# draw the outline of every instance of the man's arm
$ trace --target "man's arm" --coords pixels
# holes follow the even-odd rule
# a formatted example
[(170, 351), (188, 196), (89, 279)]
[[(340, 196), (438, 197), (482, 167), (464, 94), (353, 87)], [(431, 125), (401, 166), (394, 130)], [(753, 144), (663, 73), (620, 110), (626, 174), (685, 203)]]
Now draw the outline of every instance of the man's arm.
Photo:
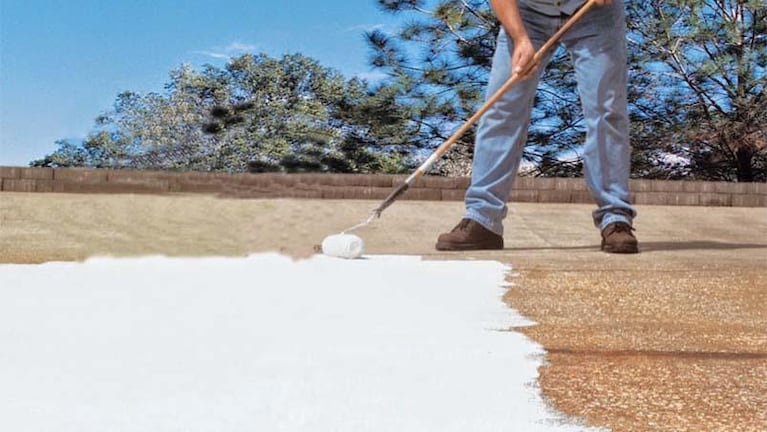
[(495, 13), (508, 35), (515, 41), (527, 37), (527, 33), (524, 26), (519, 10), (517, 0), (490, 0), (490, 3)]
[[(496, 15), (504, 29), (513, 42), (514, 48), (512, 59), (512, 72), (516, 73), (520, 72), (535, 55), (535, 49), (532, 44), (523, 23), (521, 15), (519, 11), (517, 0), (490, 0), (491, 5)], [(523, 78), (527, 78), (533, 73), (529, 74)]]

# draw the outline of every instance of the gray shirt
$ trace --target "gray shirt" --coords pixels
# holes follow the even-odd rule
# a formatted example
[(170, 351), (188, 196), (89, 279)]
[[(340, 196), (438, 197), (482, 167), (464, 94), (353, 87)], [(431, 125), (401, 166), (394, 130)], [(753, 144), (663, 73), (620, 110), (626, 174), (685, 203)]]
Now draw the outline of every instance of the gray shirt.
[(564, 13), (565, 14), (570, 15), (574, 13), (579, 7), (585, 3), (585, 0), (519, 0), (519, 3), (523, 3), (527, 6), (543, 14), (553, 16), (558, 16)]

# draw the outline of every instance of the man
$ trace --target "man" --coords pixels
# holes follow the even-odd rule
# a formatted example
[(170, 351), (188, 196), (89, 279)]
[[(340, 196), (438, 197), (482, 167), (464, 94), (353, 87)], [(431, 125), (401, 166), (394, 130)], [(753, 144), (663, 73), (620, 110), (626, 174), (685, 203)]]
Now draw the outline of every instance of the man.
[[(602, 251), (616, 253), (637, 253), (638, 248), (632, 225), (636, 212), (629, 202), (628, 181), (630, 170), (629, 122), (627, 112), (627, 58), (625, 40), (626, 27), (623, 0), (596, 0), (597, 6), (587, 12), (561, 40), (573, 59), (587, 131), (583, 157), (585, 181), (598, 207), (592, 214), (595, 226), (602, 231)], [(534, 98), (541, 75), (551, 56), (551, 51), (532, 73), (505, 94), (480, 120), (476, 137), (471, 184), (465, 196), (466, 216), (451, 232), (440, 235), (436, 246), (437, 250), (475, 250), (503, 248), (503, 220), (507, 214), (507, 203), (520, 162), (526, 140)], [(488, 96), (496, 92), (512, 74), (512, 70), (518, 72), (532, 59), (535, 53), (585, 1), (581, 0), (491, 0), (491, 5), (502, 25), (493, 60), (487, 92)]]

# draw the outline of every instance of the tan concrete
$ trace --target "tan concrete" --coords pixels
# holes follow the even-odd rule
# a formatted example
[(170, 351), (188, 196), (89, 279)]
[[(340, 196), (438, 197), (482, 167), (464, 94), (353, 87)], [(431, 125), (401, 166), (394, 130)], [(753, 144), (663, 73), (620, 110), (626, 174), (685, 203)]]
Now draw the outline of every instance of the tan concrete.
[[(591, 205), (515, 204), (509, 216), (505, 251), (447, 255), (432, 250), (437, 233), (452, 227), (462, 215), (462, 203), (399, 201), (380, 220), (360, 231), (369, 253), (418, 254), (433, 259), (490, 259), (512, 264), (517, 274), (509, 279), (514, 285), (505, 300), (539, 325), (520, 330), (548, 348), (548, 365), (541, 370), (540, 386), (557, 409), (618, 431), (766, 431), (767, 423), (767, 208), (641, 207), (636, 226), (642, 253), (634, 256), (607, 255), (598, 251), (599, 237), (590, 220)], [(196, 196), (180, 197), (1, 193), (0, 198), (0, 262), (36, 263), (52, 260), (79, 260), (94, 255), (124, 256), (154, 254), (178, 256), (220, 255), (237, 256), (269, 249), (304, 258), (327, 235), (361, 222), (378, 201), (228, 200)]]

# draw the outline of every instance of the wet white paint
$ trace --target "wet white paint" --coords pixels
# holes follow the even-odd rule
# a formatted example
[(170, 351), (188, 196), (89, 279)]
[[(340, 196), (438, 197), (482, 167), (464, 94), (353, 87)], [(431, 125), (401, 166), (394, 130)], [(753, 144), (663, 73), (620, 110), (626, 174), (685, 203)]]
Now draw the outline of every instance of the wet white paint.
[(0, 431), (134, 431), (138, 432), (191, 431), (415, 431), (583, 431), (546, 408), (534, 383), (543, 350), (518, 333), (500, 331), (525, 322), (501, 302), (507, 267), (493, 261), (423, 261), (416, 257), (382, 256), (350, 261), (320, 256), (296, 262), (274, 253), (243, 258), (174, 259), (161, 257), (129, 259), (93, 259), (83, 263), (50, 263), (36, 266), (0, 265)]

